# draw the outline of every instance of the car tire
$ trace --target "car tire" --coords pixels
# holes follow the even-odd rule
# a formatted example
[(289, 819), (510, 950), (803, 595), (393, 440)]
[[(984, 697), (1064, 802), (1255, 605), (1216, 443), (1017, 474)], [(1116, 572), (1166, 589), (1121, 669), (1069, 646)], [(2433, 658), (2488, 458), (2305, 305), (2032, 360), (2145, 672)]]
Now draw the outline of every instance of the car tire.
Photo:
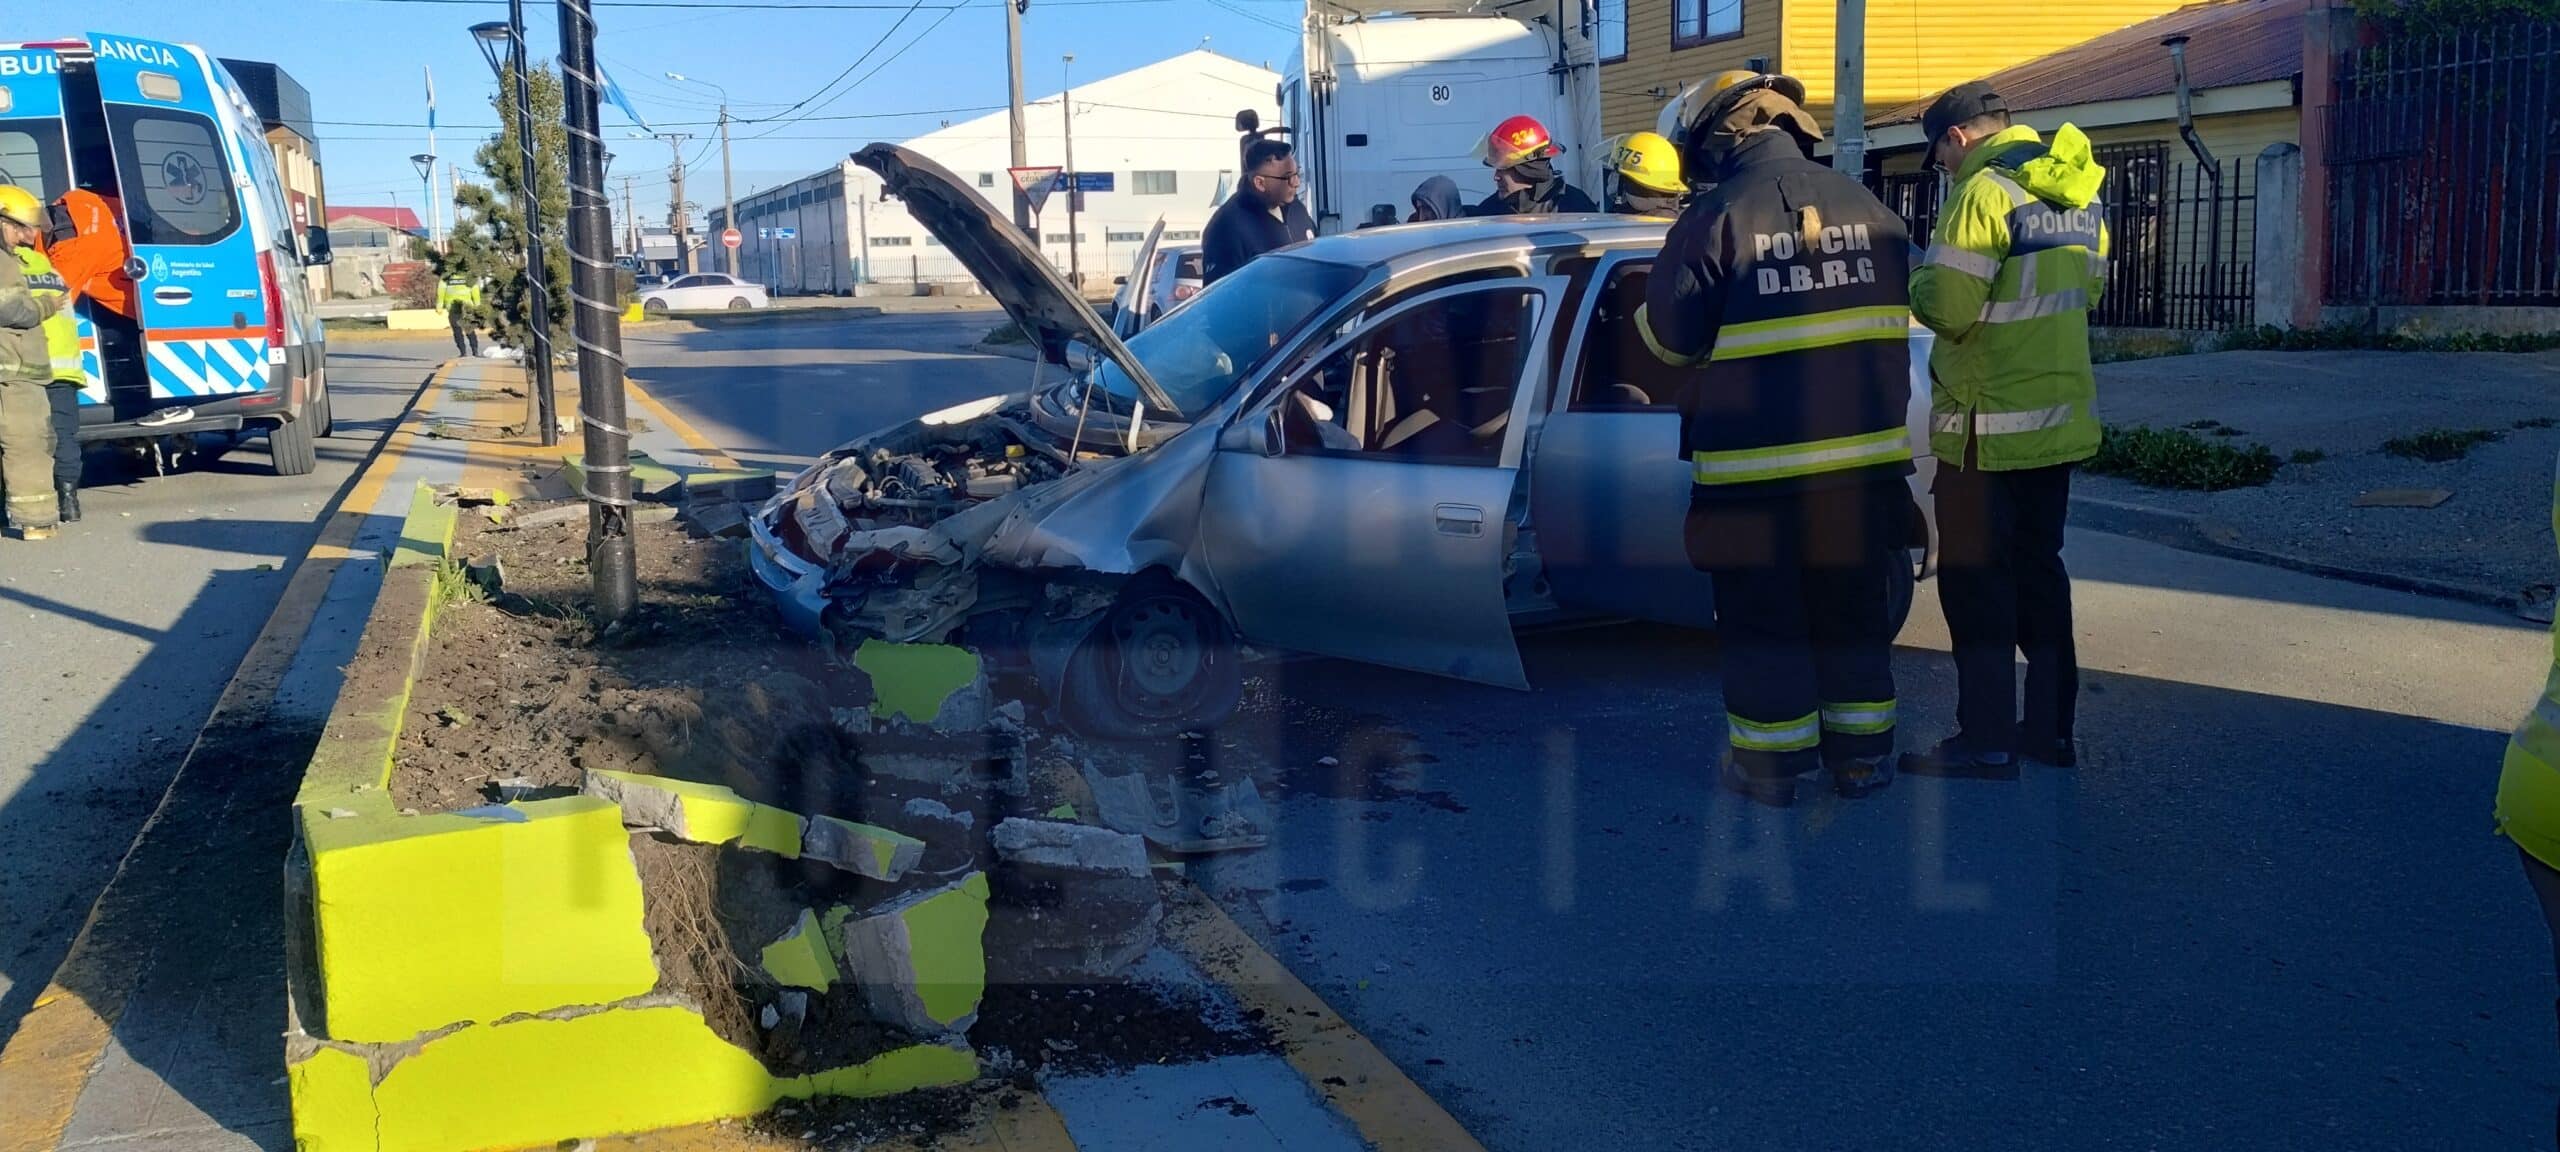
[(643, 302), (642, 306), (644, 315), (653, 318), (664, 318), (669, 311), (667, 303), (661, 299), (651, 299)]
[(1890, 548), (1887, 599), (1891, 634), (1898, 637), (1905, 626), (1913, 609), (1916, 593), (1918, 559), (1914, 556), (1914, 550), (1901, 547)]
[(1155, 739), (1219, 726), (1234, 712), (1242, 693), (1241, 661), (1234, 632), (1222, 615), (1194, 590), (1170, 577), (1154, 576), (1130, 582), (1069, 659), (1058, 704), (1069, 727), (1084, 737), (1109, 740)]
[(750, 301), (744, 297), (735, 297), (728, 305), (728, 309), (734, 311), (748, 310), (752, 308)]
[(312, 406), (314, 413), (312, 420), (318, 437), (325, 438), (334, 434), (333, 394), (326, 384), (325, 375), (318, 381)]
[(310, 474), (317, 468), (317, 450), (315, 433), (318, 423), (316, 409), (307, 406), (301, 418), (286, 421), (272, 428), (268, 435), (273, 469), (278, 476), (300, 476)]

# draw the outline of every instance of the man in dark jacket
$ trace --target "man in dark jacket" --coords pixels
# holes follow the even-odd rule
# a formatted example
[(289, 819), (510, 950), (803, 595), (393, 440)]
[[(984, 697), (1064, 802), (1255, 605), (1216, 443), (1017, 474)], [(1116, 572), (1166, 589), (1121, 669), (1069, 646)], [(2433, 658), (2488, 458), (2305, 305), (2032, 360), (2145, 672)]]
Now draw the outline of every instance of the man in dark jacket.
[(1682, 444), (1695, 480), (1684, 534), (1692, 564), (1714, 576), (1715, 619), (1724, 645), (1729, 744), (1719, 776), (1726, 788), (1771, 806), (1792, 804), (1798, 777), (1822, 767), (1843, 796), (1864, 796), (1890, 783), (1896, 707), (1890, 663), (1892, 563), (1902, 562), (1912, 450), (1908, 435), (1908, 240), (1904, 224), (1853, 179), (1809, 158), (1820, 132), (1801, 106), (1805, 88), (1791, 77), (1728, 72), (1700, 89), (1700, 109), (1682, 121), (1682, 166), (1714, 182), (1678, 218), (1651, 273), (1638, 328), (1665, 362), (1694, 367), (1680, 393)]
[(1564, 152), (1538, 120), (1524, 115), (1507, 118), (1490, 133), (1478, 152), (1486, 165), (1494, 169), (1495, 193), (1469, 210), (1474, 217), (1523, 214), (1594, 213), (1600, 207), (1587, 193), (1568, 184), (1556, 170), (1553, 159)]
[(1202, 235), (1203, 287), (1213, 284), (1266, 252), (1315, 237), (1315, 223), (1297, 198), (1302, 177), (1289, 143), (1268, 138), (1256, 141), (1245, 151), (1245, 182), (1213, 214)]

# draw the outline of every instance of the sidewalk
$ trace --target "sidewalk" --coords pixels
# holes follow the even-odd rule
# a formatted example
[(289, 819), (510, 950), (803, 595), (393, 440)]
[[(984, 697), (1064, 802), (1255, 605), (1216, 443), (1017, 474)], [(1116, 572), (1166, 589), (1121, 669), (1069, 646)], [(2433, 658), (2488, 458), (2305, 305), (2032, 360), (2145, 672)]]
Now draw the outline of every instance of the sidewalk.
[[(2215, 420), (2198, 434), (2238, 447), (2261, 443), (2289, 462), (2264, 486), (2209, 493), (2148, 488), (2119, 477), (2084, 474), (2075, 480), (2073, 519), (2083, 526), (2371, 582), (2508, 606), (2547, 602), (2556, 569), (2550, 505), (2560, 429), (2541, 424), (2560, 417), (2560, 354), (2340, 352), (2212, 352), (2098, 366), (2099, 413), (2110, 427), (2178, 428)], [(2487, 432), (2497, 436), (2455, 460), (2433, 463), (2385, 454), (2384, 441), (2434, 429)], [(2355, 506), (2359, 497), (2388, 490), (2439, 490), (2451, 494), (2434, 508)]]

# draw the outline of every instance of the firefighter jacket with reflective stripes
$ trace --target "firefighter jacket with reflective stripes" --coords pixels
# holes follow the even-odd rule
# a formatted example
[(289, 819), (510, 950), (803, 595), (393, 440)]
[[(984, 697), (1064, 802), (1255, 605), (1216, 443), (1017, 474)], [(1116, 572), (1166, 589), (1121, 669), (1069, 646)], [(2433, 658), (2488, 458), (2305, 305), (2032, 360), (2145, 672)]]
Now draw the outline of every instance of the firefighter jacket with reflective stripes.
[[(2495, 820), (2499, 829), (2524, 850), (2547, 865), (2560, 869), (2560, 623), (2554, 625), (2553, 664), (2538, 704), (2514, 732), (2506, 750), (2495, 803)], [(2553, 526), (2560, 531), (2560, 480), (2555, 480), (2553, 499)]]
[[(0, 381), (21, 382), (50, 382), (52, 375), (45, 323), (54, 313), (49, 299), (39, 299), (34, 292), (39, 286), (28, 273), (30, 255), (50, 274), (50, 264), (42, 264), (43, 256), (29, 247), (16, 248), (17, 261), (0, 261)], [(56, 281), (50, 288), (58, 292), (61, 286)]]
[(1859, 183), (1809, 159), (1786, 131), (1749, 136), (1729, 154), (1716, 187), (1696, 197), (1672, 227), (1650, 276), (1638, 327), (1661, 360), (1693, 368), (1681, 389), (1682, 453), (1692, 466), (1695, 499), (1749, 498), (1909, 472), (1913, 452), (1906, 426), (1909, 397), (1908, 233), (1902, 222)]
[(2098, 449), (2100, 430), (2094, 410), (2095, 384), (2088, 342), (2088, 316), (2103, 294), (2109, 239), (2099, 196), (2105, 173), (2092, 159), (2088, 140), (2077, 128), (2065, 124), (2048, 147), (2028, 126), (2006, 129), (1969, 154), (1940, 213), (1928, 252), (1912, 279), (1910, 295), (1915, 315), (1939, 335), (1932, 355), (1932, 453), (1942, 462), (1997, 471), (2043, 467), (2086, 459)]
[(16, 250), (21, 271), (35, 300), (48, 313), (42, 325), (51, 378), (54, 383), (78, 385), (84, 382), (77, 330), (78, 320), (73, 311), (61, 304), (68, 287), (45, 255), (33, 248), (23, 247)]

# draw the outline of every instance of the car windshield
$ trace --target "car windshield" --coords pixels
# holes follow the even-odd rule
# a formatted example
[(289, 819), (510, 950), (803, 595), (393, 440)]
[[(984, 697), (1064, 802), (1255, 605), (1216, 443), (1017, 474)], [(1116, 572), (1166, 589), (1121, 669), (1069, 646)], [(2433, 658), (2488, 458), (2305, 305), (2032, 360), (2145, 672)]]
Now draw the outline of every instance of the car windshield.
[[(1248, 373), (1306, 321), (1362, 281), (1365, 272), (1357, 267), (1274, 255), (1253, 261), (1131, 339), (1128, 347), (1180, 409), (1174, 416), (1188, 419), (1218, 402)], [(1138, 390), (1122, 370), (1107, 360), (1100, 363), (1096, 383), (1115, 408), (1124, 411), (1138, 399)]]

